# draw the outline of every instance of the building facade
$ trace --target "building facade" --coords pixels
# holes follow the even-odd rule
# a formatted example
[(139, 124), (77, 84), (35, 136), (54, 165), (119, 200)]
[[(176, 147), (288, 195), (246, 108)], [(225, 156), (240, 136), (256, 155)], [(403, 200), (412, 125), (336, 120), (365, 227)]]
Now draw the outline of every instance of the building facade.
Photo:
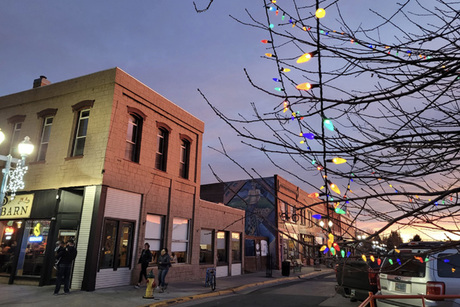
[[(203, 185), (201, 187), (201, 197), (210, 201), (221, 202), (228, 206), (241, 209), (246, 211), (245, 224), (245, 271), (251, 272), (265, 270), (267, 261), (271, 261), (274, 268), (281, 268), (281, 263), (286, 260), (300, 259), (303, 265), (314, 265), (314, 259), (318, 257), (318, 249), (327, 239), (326, 227), (320, 227), (320, 220), (313, 217), (319, 214), (323, 217), (323, 221), (328, 224), (326, 206), (318, 199), (278, 175), (271, 177)], [(330, 220), (333, 221), (331, 212), (329, 212)]]
[[(72, 273), (72, 288), (87, 290), (130, 284), (137, 281), (140, 269), (137, 261), (145, 241), (150, 244), (153, 255), (152, 270), (160, 250), (166, 246), (175, 260), (168, 276), (172, 282), (176, 279), (191, 279), (204, 276), (207, 266), (220, 265), (219, 276), (241, 274), (244, 214), (242, 210), (211, 204), (200, 199), (201, 148), (204, 123), (118, 68), (114, 68), (58, 83), (51, 83), (44, 77), (35, 80), (33, 89), (0, 98), (0, 126), (8, 141), (0, 144), (0, 153), (17, 156), (17, 143), (27, 135), (35, 145), (35, 152), (28, 160), (28, 172), (25, 177), (26, 190), (20, 192), (13, 201), (8, 197), (0, 218), (1, 243), (8, 247), (9, 253), (0, 252), (0, 275), (12, 284), (31, 279), (41, 285), (52, 283), (55, 274), (53, 270), (55, 241), (76, 239), (78, 253)], [(200, 243), (202, 232), (206, 232), (209, 246), (202, 250)], [(201, 262), (201, 255), (208, 253), (211, 248), (211, 258)], [(218, 219), (201, 220), (206, 216), (218, 216)]]

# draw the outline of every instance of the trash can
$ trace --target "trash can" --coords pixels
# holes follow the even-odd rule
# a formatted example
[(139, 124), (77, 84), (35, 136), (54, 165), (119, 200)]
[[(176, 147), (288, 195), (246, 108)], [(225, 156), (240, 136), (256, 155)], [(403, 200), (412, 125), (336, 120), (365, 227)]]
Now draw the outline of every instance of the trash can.
[(282, 276), (289, 276), (290, 274), (290, 262), (288, 261), (283, 261), (282, 264)]

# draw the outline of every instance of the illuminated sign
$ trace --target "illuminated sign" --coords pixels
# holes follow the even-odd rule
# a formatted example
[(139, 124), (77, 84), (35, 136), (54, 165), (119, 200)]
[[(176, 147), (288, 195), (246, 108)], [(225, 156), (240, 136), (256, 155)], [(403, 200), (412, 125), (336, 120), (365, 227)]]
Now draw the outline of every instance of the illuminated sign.
[(37, 223), (34, 228), (34, 230), (33, 228), (34, 235), (38, 237), (41, 233), (41, 228), (40, 230), (41, 224), (39, 223)]
[(43, 236), (34, 236), (36, 237), (31, 237), (29, 238), (29, 242), (42, 242), (43, 240)]
[(5, 235), (12, 235), (14, 232), (14, 228), (12, 227), (6, 227), (5, 230)]
[(17, 195), (13, 200), (9, 196), (7, 203), (1, 207), (0, 219), (10, 219), (29, 218), (30, 216), (34, 195), (35, 194), (26, 194), (22, 195)]

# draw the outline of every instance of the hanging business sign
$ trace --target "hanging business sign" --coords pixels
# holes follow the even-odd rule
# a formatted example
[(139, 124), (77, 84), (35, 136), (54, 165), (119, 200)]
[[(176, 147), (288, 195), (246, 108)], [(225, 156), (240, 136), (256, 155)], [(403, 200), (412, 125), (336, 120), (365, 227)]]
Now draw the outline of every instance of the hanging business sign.
[(30, 216), (34, 195), (35, 194), (26, 194), (22, 195), (16, 195), (11, 201), (11, 197), (7, 197), (8, 201), (1, 208), (0, 219), (12, 219), (25, 218), (29, 218)]

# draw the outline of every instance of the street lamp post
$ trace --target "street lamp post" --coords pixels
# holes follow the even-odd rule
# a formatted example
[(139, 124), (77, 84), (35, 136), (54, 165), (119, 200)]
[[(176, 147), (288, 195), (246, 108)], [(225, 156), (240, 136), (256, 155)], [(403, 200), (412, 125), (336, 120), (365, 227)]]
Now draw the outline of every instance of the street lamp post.
[[(5, 161), (6, 163), (4, 168), (2, 171), (3, 176), (1, 185), (0, 190), (0, 201), (1, 199), (0, 209), (7, 202), (5, 196), (6, 192), (11, 191), (12, 200), (16, 194), (16, 191), (24, 188), (24, 183), (23, 178), (28, 168), (25, 164), (25, 159), (33, 152), (34, 146), (30, 141), (30, 139), (27, 135), (22, 142), (18, 144), (18, 149), (21, 159), (13, 158), (11, 154), (5, 156), (0, 154), (0, 161)], [(5, 138), (4, 134), (0, 129), (0, 143), (2, 143)], [(16, 165), (14, 169), (12, 169), (13, 162)]]

